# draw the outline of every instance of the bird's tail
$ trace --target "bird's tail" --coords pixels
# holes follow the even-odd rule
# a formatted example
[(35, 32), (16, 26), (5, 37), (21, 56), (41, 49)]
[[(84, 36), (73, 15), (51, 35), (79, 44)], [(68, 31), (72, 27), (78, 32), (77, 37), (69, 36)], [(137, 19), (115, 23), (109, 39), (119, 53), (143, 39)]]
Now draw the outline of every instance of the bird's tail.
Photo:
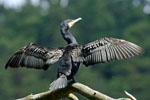
[(67, 85), (67, 77), (65, 75), (61, 75), (58, 79), (54, 81), (50, 84), (50, 88), (48, 89), (53, 90), (54, 90), (66, 87)]

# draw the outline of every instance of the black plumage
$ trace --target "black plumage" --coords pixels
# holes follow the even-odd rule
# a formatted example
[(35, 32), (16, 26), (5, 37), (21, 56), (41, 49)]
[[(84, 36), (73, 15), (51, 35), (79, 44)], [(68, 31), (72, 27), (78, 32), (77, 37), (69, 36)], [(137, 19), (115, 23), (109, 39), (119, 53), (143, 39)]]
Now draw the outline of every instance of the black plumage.
[(30, 43), (28, 45), (20, 49), (10, 58), (5, 67), (7, 70), (7, 67), (11, 67), (15, 68), (20, 67), (25, 67), (30, 68), (41, 69), (48, 70), (46, 69), (50, 66), (49, 65), (53, 64), (58, 61), (61, 56), (62, 56), (63, 52), (63, 48), (50, 48), (42, 47), (36, 44)]
[(133, 57), (133, 56), (142, 54), (144, 51), (142, 48), (130, 42), (121, 39), (109, 38), (106, 37), (87, 44), (83, 46), (78, 44), (76, 40), (73, 36), (74, 35), (70, 34), (69, 30), (74, 24), (75, 23), (82, 19), (80, 18), (79, 18), (75, 20), (67, 20), (61, 23), (61, 33), (64, 39), (67, 41), (68, 45), (64, 47), (56, 48), (48, 48), (40, 46), (36, 44), (31, 43), (24, 47), (20, 49), (10, 58), (5, 67), (5, 68), (10, 67), (15, 68), (19, 67), (23, 67), (47, 70), (49, 66), (53, 64), (58, 61), (59, 61), (59, 65), (57, 75), (57, 79), (50, 84), (50, 89), (53, 90), (65, 87), (68, 83), (68, 81), (72, 79), (74, 82), (74, 76), (78, 70), (80, 66), (80, 62), (87, 66), (99, 63), (104, 63), (109, 62), (115, 60), (119, 60), (128, 58)]

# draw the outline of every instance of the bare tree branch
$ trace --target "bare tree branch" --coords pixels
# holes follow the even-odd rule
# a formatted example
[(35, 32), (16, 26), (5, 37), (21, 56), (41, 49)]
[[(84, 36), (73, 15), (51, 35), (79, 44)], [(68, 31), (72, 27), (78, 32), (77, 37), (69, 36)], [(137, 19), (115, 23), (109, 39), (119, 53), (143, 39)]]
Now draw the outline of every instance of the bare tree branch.
[(70, 100), (80, 100), (73, 94), (71, 93), (78, 93), (83, 96), (89, 99), (90, 100), (136, 100), (136, 98), (127, 92), (125, 90), (125, 93), (128, 98), (123, 98), (115, 99), (99, 92), (90, 88), (87, 86), (80, 83), (74, 83), (72, 84), (67, 86), (67, 87), (53, 91), (48, 91), (40, 93), (33, 95), (32, 94), (26, 97), (19, 99), (16, 100), (59, 100), (63, 98), (68, 98)]
[(73, 100), (79, 100), (74, 94), (70, 93), (68, 97), (68, 99)]

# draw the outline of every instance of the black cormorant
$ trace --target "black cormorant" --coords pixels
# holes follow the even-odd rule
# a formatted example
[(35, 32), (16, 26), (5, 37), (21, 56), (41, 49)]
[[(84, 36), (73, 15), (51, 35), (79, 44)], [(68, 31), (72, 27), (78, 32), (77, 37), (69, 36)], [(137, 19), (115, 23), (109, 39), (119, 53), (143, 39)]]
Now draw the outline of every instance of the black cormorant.
[(5, 67), (5, 68), (10, 67), (14, 68), (23, 67), (47, 70), (49, 66), (53, 64), (58, 61), (59, 61), (59, 65), (57, 75), (57, 79), (50, 84), (50, 89), (53, 90), (60, 88), (64, 88), (68, 83), (71, 78), (74, 82), (74, 76), (78, 70), (80, 65), (80, 63), (82, 63), (87, 66), (99, 63), (104, 63), (115, 60), (119, 60), (132, 57), (133, 56), (141, 54), (145, 51), (140, 47), (135, 44), (132, 43), (121, 39), (111, 38), (112, 37), (108, 38), (106, 37), (95, 41), (82, 46), (83, 45), (78, 45), (77, 41), (69, 31), (69, 30), (74, 24), (80, 20), (82, 19), (80, 18), (77, 19), (73, 20), (70, 19), (65, 21), (61, 23), (61, 33), (64, 39), (67, 41), (68, 45), (64, 47), (54, 48), (49, 48), (43, 47), (33, 43), (30, 43), (26, 46), (20, 49), (10, 58)]

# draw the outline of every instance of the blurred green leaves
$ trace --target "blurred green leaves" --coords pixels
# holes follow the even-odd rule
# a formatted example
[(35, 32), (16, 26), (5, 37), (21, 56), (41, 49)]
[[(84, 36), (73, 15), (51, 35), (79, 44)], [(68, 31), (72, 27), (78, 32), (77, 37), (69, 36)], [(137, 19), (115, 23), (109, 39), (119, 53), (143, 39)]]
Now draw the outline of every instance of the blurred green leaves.
[[(131, 0), (122, 1), (122, 0), (81, 0), (70, 0), (67, 7), (60, 7), (60, 0), (58, 2), (54, 2), (54, 0), (47, 0), (50, 6), (47, 9), (47, 13), (43, 15), (41, 6), (34, 6), (29, 2), (24, 5), (21, 10), (7, 9), (0, 5), (0, 58), (0, 79), (1, 83), (0, 90), (0, 99), (5, 100), (10, 100), (22, 97), (27, 95), (31, 93), (36, 93), (48, 90), (50, 84), (56, 77), (57, 67), (60, 65), (56, 64), (51, 66), (48, 71), (44, 71), (29, 69), (22, 68), (16, 69), (12, 69), (4, 70), (4, 66), (11, 55), (18, 49), (26, 45), (31, 42), (37, 43), (43, 46), (52, 47), (57, 47), (66, 45), (66, 43), (63, 39), (60, 33), (60, 23), (64, 20), (74, 18), (82, 17), (84, 19), (76, 24), (70, 31), (76, 38), (79, 44), (85, 44), (91, 41), (104, 37), (112, 37), (125, 39), (139, 45), (145, 49), (144, 55), (132, 58), (127, 60), (117, 61), (112, 62), (105, 64), (99, 64), (92, 67), (87, 67), (82, 66), (77, 74), (75, 79), (80, 82), (93, 88), (109, 95), (113, 97), (120, 97), (124, 95), (122, 90), (127, 90), (140, 100), (150, 100), (149, 92), (150, 94), (150, 51), (150, 15), (146, 15), (143, 11), (144, 3), (142, 2), (138, 6), (134, 6)], [(84, 97), (82, 100), (86, 100)]]

